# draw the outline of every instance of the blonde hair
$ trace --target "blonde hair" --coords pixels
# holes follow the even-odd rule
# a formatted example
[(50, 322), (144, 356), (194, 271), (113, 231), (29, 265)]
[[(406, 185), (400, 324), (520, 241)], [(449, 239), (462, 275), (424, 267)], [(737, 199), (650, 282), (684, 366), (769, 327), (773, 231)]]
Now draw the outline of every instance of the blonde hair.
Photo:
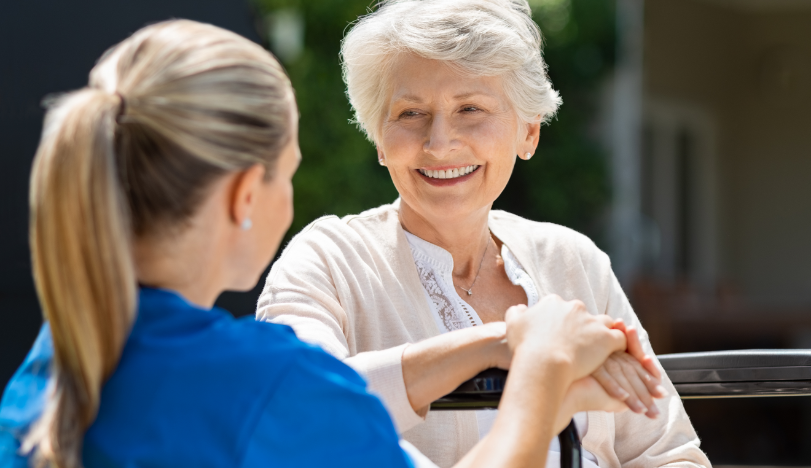
[(70, 468), (81, 466), (82, 439), (97, 414), (102, 384), (115, 370), (135, 316), (137, 285), (131, 250), (133, 237), (157, 235), (188, 220), (202, 200), (212, 181), (226, 173), (263, 163), (271, 174), (279, 153), (290, 139), (294, 103), (291, 85), (279, 63), (261, 47), (237, 35), (213, 26), (183, 20), (166, 22), (146, 27), (105, 53), (91, 73), (88, 87), (57, 99), (47, 115), (31, 178), (30, 201), (30, 230), (34, 276), (45, 318), (50, 324), (55, 353), (50, 396), (44, 412), (28, 433), (23, 449), (32, 452), (36, 464)]
[(506, 93), (519, 118), (526, 122), (545, 122), (553, 116), (561, 103), (558, 93), (552, 88), (541, 53), (542, 39), (540, 30), (531, 17), (530, 8), (526, 0), (382, 0), (376, 11), (360, 18), (344, 39), (341, 50), (343, 73), (349, 99), (355, 114), (355, 121), (372, 142), (376, 140), (383, 119), (388, 95), (388, 76), (399, 54), (410, 53), (425, 58), (444, 61), (461, 72), (477, 76), (502, 76)]

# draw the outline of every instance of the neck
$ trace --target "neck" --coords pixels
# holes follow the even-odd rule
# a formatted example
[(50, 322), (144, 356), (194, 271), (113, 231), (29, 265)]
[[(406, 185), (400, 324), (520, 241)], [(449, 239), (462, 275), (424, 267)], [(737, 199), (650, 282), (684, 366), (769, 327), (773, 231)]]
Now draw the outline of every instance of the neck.
[(135, 242), (134, 249), (136, 271), (139, 283), (148, 286), (175, 291), (188, 301), (203, 308), (211, 308), (219, 295), (224, 289), (220, 270), (210, 266), (223, 264), (217, 259), (220, 255), (211, 235), (201, 235), (199, 229), (188, 228), (178, 235), (164, 236), (158, 239), (140, 239)]
[(433, 218), (420, 214), (401, 199), (399, 214), (401, 224), (405, 230), (426, 241), (443, 248), (452, 255), (454, 264), (453, 276), (460, 281), (460, 286), (469, 287), (474, 280), (477, 274), (488, 245), (492, 242), (488, 224), (489, 206), (468, 214)]

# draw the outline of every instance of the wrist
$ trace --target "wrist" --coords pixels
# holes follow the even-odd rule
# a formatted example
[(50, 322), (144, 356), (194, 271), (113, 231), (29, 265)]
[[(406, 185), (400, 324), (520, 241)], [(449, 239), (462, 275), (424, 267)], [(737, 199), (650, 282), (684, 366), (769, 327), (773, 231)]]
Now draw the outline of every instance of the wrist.
[(512, 358), (512, 353), (507, 343), (506, 336), (506, 324), (503, 322), (492, 322), (479, 327), (475, 327), (477, 332), (478, 352), (480, 358), (476, 360), (479, 364), (479, 372), (491, 368), (499, 368), (508, 369)]
[(513, 367), (519, 363), (537, 369), (537, 372), (552, 375), (554, 375), (555, 381), (566, 390), (574, 381), (574, 364), (570, 356), (561, 350), (557, 349), (551, 349), (547, 346), (535, 344), (531, 343), (523, 343), (514, 349), (513, 356)]
[(559, 408), (554, 429), (555, 434), (561, 432), (569, 423), (576, 413), (578, 413), (581, 406), (577, 393), (572, 391), (570, 387), (563, 399)]

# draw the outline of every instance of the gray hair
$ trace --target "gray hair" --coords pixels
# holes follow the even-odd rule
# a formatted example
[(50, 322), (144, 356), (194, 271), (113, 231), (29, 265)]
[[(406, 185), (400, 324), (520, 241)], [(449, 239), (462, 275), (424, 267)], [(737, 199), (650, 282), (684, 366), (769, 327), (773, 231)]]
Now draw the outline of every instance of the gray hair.
[(499, 76), (503, 78), (505, 91), (519, 118), (526, 122), (546, 122), (554, 115), (561, 103), (560, 95), (552, 87), (541, 52), (542, 38), (540, 29), (532, 19), (530, 8), (526, 0), (382, 0), (377, 10), (359, 19), (343, 40), (341, 51), (343, 75), (356, 123), (372, 141), (377, 141), (388, 95), (388, 77), (398, 54), (409, 53), (428, 59), (444, 61), (463, 73), (479, 76)]

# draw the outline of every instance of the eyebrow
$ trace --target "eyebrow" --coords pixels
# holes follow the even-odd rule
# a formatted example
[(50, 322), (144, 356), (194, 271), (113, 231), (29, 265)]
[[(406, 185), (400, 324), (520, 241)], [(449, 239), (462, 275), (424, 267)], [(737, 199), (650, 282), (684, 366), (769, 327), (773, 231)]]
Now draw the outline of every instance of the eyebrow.
[(487, 93), (476, 91), (472, 91), (474, 92), (470, 92), (459, 94), (454, 96), (454, 99), (458, 100), (462, 100), (470, 98), (476, 96), (493, 97), (493, 96)]
[[(453, 98), (455, 100), (462, 100), (470, 98), (476, 96), (481, 96), (488, 97), (492, 98), (493, 96), (487, 93), (483, 92), (475, 91), (454, 95)], [(405, 101), (409, 102), (420, 103), (424, 101), (420, 98), (411, 94), (407, 94), (402, 96), (397, 97), (395, 101)]]
[(406, 101), (410, 102), (421, 103), (422, 101), (420, 98), (414, 95), (407, 94), (407, 95), (400, 96), (396, 98), (395, 102), (398, 101)]

